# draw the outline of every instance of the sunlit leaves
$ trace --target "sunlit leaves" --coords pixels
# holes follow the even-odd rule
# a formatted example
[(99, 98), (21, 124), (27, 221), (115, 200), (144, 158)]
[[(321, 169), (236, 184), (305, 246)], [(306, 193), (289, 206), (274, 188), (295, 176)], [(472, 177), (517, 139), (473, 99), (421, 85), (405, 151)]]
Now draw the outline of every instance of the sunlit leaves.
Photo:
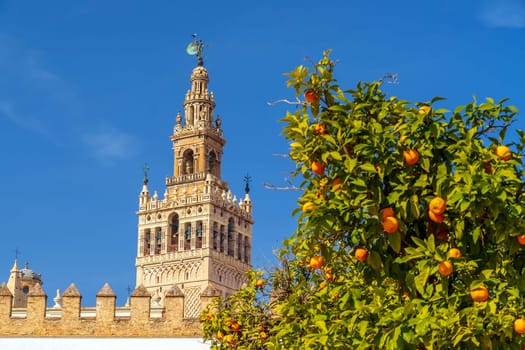
[[(525, 204), (524, 171), (522, 161), (525, 133), (520, 131), (508, 141), (518, 109), (489, 98), (479, 104), (475, 97), (471, 103), (448, 110), (439, 106), (444, 98), (436, 97), (429, 102), (410, 102), (383, 94), (380, 82), (359, 82), (353, 90), (341, 89), (333, 76), (335, 64), (326, 53), (319, 63), (310, 68), (301, 66), (287, 75), (297, 97), (310, 89), (321, 98), (318, 104), (303, 103), (283, 117), (283, 135), (290, 143), (290, 157), (296, 166), (294, 175), (302, 181), (303, 191), (296, 210), (298, 226), (280, 252), (281, 264), (271, 273), (274, 290), (270, 315), (256, 312), (252, 318), (263, 317), (272, 325), (262, 349), (314, 349), (325, 348), (380, 349), (517, 348), (525, 339), (513, 333), (511, 321), (525, 311), (525, 248), (515, 240), (525, 229), (523, 214)], [(453, 272), (446, 276), (438, 272), (438, 264), (449, 259), (447, 253), (452, 247), (461, 249), (462, 257), (452, 260)], [(428, 204), (436, 195), (446, 200), (446, 211), (439, 220), (430, 216)], [(399, 226), (394, 233), (385, 232), (381, 216), (383, 208), (391, 208)], [(474, 302), (469, 295), (470, 290), (483, 285), (487, 287), (491, 298), (485, 302)], [(513, 156), (506, 161), (493, 153), (498, 145), (510, 146)], [(308, 268), (308, 260), (315, 255), (323, 256), (326, 270)], [(411, 165), (406, 164), (403, 154), (406, 149), (416, 149), (420, 157)], [(246, 303), (258, 305), (266, 301), (241, 291)], [(325, 172), (313, 175), (309, 165), (314, 161), (323, 163)], [(357, 260), (353, 255), (356, 248), (367, 249), (367, 260)], [(300, 208), (308, 201), (315, 209), (306, 211)]]

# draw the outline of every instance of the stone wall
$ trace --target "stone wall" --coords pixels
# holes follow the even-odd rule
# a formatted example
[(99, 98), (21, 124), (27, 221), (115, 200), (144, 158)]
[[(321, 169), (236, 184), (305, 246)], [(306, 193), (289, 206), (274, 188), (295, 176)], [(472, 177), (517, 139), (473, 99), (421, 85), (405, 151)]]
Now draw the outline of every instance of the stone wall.
[[(47, 296), (38, 283), (28, 292), (27, 309), (23, 310), (13, 310), (12, 305), (13, 296), (5, 285), (0, 286), (0, 337), (18, 336), (41, 337), (201, 337), (202, 329), (198, 319), (183, 319), (184, 295), (176, 286), (166, 294), (164, 306), (157, 317), (152, 317), (151, 308), (151, 296), (143, 286), (139, 286), (131, 295), (129, 307), (120, 308), (118, 313), (115, 306), (116, 296), (107, 283), (97, 294), (95, 313), (86, 312), (87, 308), (81, 308), (81, 296), (74, 284), (70, 285), (62, 295), (62, 305), (58, 308), (47, 308)], [(201, 294), (201, 303), (204, 308), (217, 294), (208, 292)]]

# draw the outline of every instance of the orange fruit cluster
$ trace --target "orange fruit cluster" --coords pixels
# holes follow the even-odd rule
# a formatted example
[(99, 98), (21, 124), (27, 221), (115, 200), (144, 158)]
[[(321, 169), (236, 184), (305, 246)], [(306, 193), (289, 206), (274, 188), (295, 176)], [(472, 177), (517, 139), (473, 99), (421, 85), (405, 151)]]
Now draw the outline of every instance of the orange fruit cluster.
[(325, 169), (325, 165), (322, 163), (318, 161), (314, 161), (313, 163), (312, 161), (311, 168), (312, 172), (317, 175), (321, 175), (324, 174)]
[(430, 106), (421, 106), (418, 111), (419, 114), (421, 115), (428, 114), (431, 110)]
[(327, 130), (325, 125), (323, 124), (315, 124), (315, 126), (314, 126), (316, 134), (322, 135), (323, 134), (327, 134)]
[(448, 257), (452, 259), (457, 259), (462, 257), (462, 255), (461, 251), (457, 248), (451, 248), (448, 253)]
[(444, 277), (449, 276), (453, 271), (453, 265), (451, 262), (447, 261), (443, 261), (439, 263), (438, 268), (439, 273)]
[(358, 261), (363, 262), (364, 262), (367, 260), (368, 254), (368, 250), (365, 248), (357, 248), (355, 251), (355, 257)]
[(324, 263), (324, 260), (322, 256), (314, 256), (312, 257), (311, 257), (309, 262), (307, 265), (308, 268), (314, 269), (318, 269), (322, 267)]
[(399, 223), (395, 216), (395, 214), (392, 208), (388, 207), (389, 208), (385, 208), (381, 209), (380, 214), (380, 218), (382, 223), (383, 229), (385, 232), (391, 234), (397, 232), (397, 231), (399, 227)]
[(488, 300), (489, 296), (488, 290), (485, 286), (481, 286), (471, 290), (470, 293), (472, 300), (476, 302), (483, 302)]
[(506, 146), (498, 146), (495, 151), (495, 153), (501, 160), (506, 161), (510, 160), (512, 156), (512, 153), (510, 149)]
[(304, 92), (304, 97), (308, 103), (312, 103), (311, 104), (319, 102), (319, 97), (314, 91), (309, 89)]
[(403, 152), (404, 161), (409, 165), (414, 165), (418, 162), (419, 158), (419, 154), (417, 150), (413, 149), (408, 149)]
[(440, 223), (444, 221), (444, 214), (446, 210), (446, 202), (443, 198), (439, 197), (435, 197), (430, 201), (429, 206), (428, 215), (431, 221), (435, 222), (436, 223)]
[(525, 319), (521, 318), (522, 319), (516, 319), (514, 322), (514, 329), (516, 333), (521, 334), (525, 334)]

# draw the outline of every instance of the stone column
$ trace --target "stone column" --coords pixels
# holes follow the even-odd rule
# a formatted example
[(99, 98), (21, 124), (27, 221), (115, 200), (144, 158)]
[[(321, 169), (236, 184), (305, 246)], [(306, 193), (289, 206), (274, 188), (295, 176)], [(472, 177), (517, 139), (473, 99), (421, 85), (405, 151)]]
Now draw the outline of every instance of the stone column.
[(141, 284), (132, 292), (131, 297), (131, 322), (137, 322), (144, 323), (150, 319), (150, 315), (151, 295), (144, 286)]
[(71, 284), (64, 292), (62, 296), (62, 320), (66, 322), (79, 320), (80, 316), (81, 306), (81, 295), (75, 285), (75, 284), (71, 283)]

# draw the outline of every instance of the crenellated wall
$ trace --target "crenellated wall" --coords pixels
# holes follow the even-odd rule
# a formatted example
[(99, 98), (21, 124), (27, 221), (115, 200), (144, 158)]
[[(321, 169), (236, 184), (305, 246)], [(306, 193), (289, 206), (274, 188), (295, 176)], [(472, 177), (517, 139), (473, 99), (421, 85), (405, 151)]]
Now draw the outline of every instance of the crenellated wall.
[[(201, 337), (202, 329), (198, 319), (183, 319), (184, 294), (176, 287), (166, 293), (163, 308), (157, 308), (159, 312), (152, 313), (151, 304), (151, 296), (143, 286), (139, 286), (131, 295), (129, 307), (115, 307), (116, 296), (107, 283), (96, 295), (96, 308), (81, 308), (81, 301), (82, 297), (73, 283), (62, 293), (62, 306), (47, 308), (47, 296), (38, 283), (28, 292), (27, 309), (12, 309), (12, 302), (13, 296), (5, 285), (0, 286), (0, 337), (12, 336), (23, 337), (139, 337)], [(201, 303), (202, 309), (218, 295), (214, 289), (207, 289), (201, 295)]]

